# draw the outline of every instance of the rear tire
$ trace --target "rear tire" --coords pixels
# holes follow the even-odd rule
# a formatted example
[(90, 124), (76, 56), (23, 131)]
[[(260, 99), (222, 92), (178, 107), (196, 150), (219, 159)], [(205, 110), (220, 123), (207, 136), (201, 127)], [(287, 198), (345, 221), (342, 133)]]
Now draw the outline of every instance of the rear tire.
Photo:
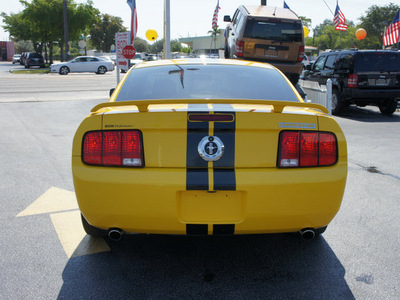
[(337, 89), (333, 89), (332, 92), (332, 102), (331, 106), (332, 114), (335, 115), (339, 115), (343, 108), (343, 105), (341, 101), (341, 97), (340, 93)]
[(101, 237), (106, 235), (106, 231), (93, 226), (89, 224), (82, 214), (81, 213), (81, 218), (83, 227), (86, 233), (91, 236), (96, 237)]
[(397, 108), (397, 101), (394, 99), (388, 99), (383, 102), (383, 103), (379, 105), (379, 109), (382, 114), (388, 116), (392, 115), (396, 110)]

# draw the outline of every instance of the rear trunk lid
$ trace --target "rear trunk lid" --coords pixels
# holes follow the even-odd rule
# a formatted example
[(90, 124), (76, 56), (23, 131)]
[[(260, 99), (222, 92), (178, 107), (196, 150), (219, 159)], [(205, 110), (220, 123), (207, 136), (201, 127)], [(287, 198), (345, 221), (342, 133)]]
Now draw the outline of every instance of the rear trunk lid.
[(381, 52), (378, 51), (374, 52), (357, 53), (356, 65), (355, 68), (357, 77), (358, 88), (375, 89), (386, 89), (400, 88), (400, 53), (396, 52)]
[[(103, 114), (103, 130), (121, 130), (138, 129), (142, 132), (145, 163), (146, 168), (184, 168), (203, 169), (212, 168), (217, 169), (248, 168), (275, 168), (277, 160), (279, 133), (284, 130), (318, 130), (317, 116), (321, 113), (310, 108), (298, 107), (286, 107), (282, 113), (274, 113), (272, 107), (268, 105), (218, 104), (179, 104), (175, 105), (150, 105), (147, 113), (140, 113), (134, 106), (114, 107)], [(220, 159), (213, 162), (206, 162), (199, 153), (199, 146), (202, 140), (207, 137), (217, 138), (224, 144), (224, 151)], [(209, 116), (217, 116), (216, 121), (209, 121)], [(205, 121), (200, 120), (206, 115)], [(219, 119), (218, 115), (224, 117)]]

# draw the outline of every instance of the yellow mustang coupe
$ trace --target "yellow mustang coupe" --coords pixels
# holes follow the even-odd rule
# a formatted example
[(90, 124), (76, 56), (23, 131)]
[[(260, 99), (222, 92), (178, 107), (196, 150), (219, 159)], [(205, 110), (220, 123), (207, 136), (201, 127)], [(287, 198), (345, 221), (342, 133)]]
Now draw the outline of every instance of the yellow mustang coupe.
[(323, 106), (305, 102), (283, 74), (271, 65), (254, 62), (230, 60), (200, 60), (169, 60), (143, 63), (131, 69), (118, 85), (108, 102), (96, 105), (78, 128), (73, 141), (72, 167), (75, 190), (82, 216), (83, 227), (89, 235), (98, 236), (107, 235), (113, 240), (119, 240), (124, 233), (212, 235), (299, 232), (307, 240), (323, 232), (339, 210), (345, 187), (347, 172), (347, 150), (344, 134), (337, 123)]

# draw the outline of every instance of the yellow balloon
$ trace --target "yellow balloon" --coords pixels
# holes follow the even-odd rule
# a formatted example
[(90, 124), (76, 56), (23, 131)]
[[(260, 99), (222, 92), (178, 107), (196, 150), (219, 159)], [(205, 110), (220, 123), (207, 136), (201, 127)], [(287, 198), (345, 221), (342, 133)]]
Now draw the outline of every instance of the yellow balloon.
[(304, 37), (307, 37), (309, 33), (309, 29), (305, 26), (303, 26), (304, 33)]
[(158, 35), (156, 31), (157, 30), (152, 29), (148, 29), (150, 30), (147, 30), (146, 34), (146, 38), (151, 41), (155, 41), (157, 39)]

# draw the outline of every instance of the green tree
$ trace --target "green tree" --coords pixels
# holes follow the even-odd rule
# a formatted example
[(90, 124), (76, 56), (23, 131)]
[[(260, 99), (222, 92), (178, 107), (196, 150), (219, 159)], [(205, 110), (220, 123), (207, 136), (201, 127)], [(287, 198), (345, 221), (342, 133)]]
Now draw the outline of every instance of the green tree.
[(359, 42), (362, 48), (369, 49), (381, 49), (383, 45), (382, 37), (386, 28), (392, 21), (397, 12), (400, 8), (400, 6), (392, 3), (385, 6), (381, 6), (373, 5), (366, 11), (366, 15), (359, 18), (361, 22), (359, 25), (360, 27), (365, 29), (367, 33), (367, 37), (362, 41)]
[[(151, 45), (149, 45), (149, 52), (152, 53), (157, 54), (163, 52), (163, 49), (164, 39), (160, 39)], [(176, 40), (171, 40), (170, 43), (171, 52), (182, 52), (183, 47), (182, 46), (178, 39), (174, 39)]]
[(102, 14), (98, 23), (94, 25), (90, 32), (92, 45), (98, 50), (105, 52), (110, 52), (111, 47), (114, 43), (115, 46), (115, 34), (118, 32), (123, 32), (128, 30), (123, 25), (123, 20), (119, 17), (112, 16), (108, 14)]
[(156, 41), (156, 42), (149, 46), (149, 49), (151, 53), (157, 54), (162, 52), (163, 51), (163, 47), (164, 39), (160, 39)]
[(327, 19), (321, 24), (316, 26), (313, 33), (313, 38), (306, 38), (306, 45), (313, 45), (323, 50), (328, 49), (340, 49), (353, 48), (356, 46), (355, 39), (356, 41), (355, 35), (356, 27), (354, 27), (354, 23), (350, 21), (348, 24), (347, 31), (341, 31), (335, 30), (334, 24), (332, 20)]
[(171, 52), (182, 52), (182, 46), (180, 42), (178, 41), (180, 40), (174, 39), (176, 40), (171, 40), (171, 45), (170, 43), (171, 48)]
[[(9, 32), (11, 36), (17, 40), (22, 40), (31, 41), (36, 52), (41, 53), (45, 44), (48, 48), (50, 53), (50, 63), (52, 63), (52, 55), (54, 43), (58, 43), (61, 47), (64, 43), (63, 8), (63, 0), (33, 0), (30, 2), (20, 0), (20, 3), (24, 6), (24, 10), (20, 13), (16, 14), (11, 13), (10, 15), (3, 13), (1, 15), (5, 24), (4, 29)], [(81, 34), (91, 27), (97, 22), (97, 16), (100, 12), (92, 6), (93, 2), (89, 0), (86, 4), (77, 4), (72, 0), (67, 0), (68, 14), (68, 23), (70, 40), (77, 40)]]
[(311, 26), (312, 20), (304, 16), (299, 16), (302, 21), (303, 25), (309, 28), (311, 28)]
[(222, 30), (217, 27), (219, 26), (216, 26), (216, 27), (209, 31), (208, 30), (208, 34), (210, 34), (212, 39), (210, 47), (210, 51), (211, 53), (212, 45), (214, 42), (214, 49), (216, 49), (217, 48), (216, 43), (217, 36), (222, 33)]
[(138, 53), (139, 52), (145, 52), (145, 53), (149, 52), (149, 45), (147, 41), (141, 38), (137, 37), (136, 37), (134, 41), (134, 46)]

